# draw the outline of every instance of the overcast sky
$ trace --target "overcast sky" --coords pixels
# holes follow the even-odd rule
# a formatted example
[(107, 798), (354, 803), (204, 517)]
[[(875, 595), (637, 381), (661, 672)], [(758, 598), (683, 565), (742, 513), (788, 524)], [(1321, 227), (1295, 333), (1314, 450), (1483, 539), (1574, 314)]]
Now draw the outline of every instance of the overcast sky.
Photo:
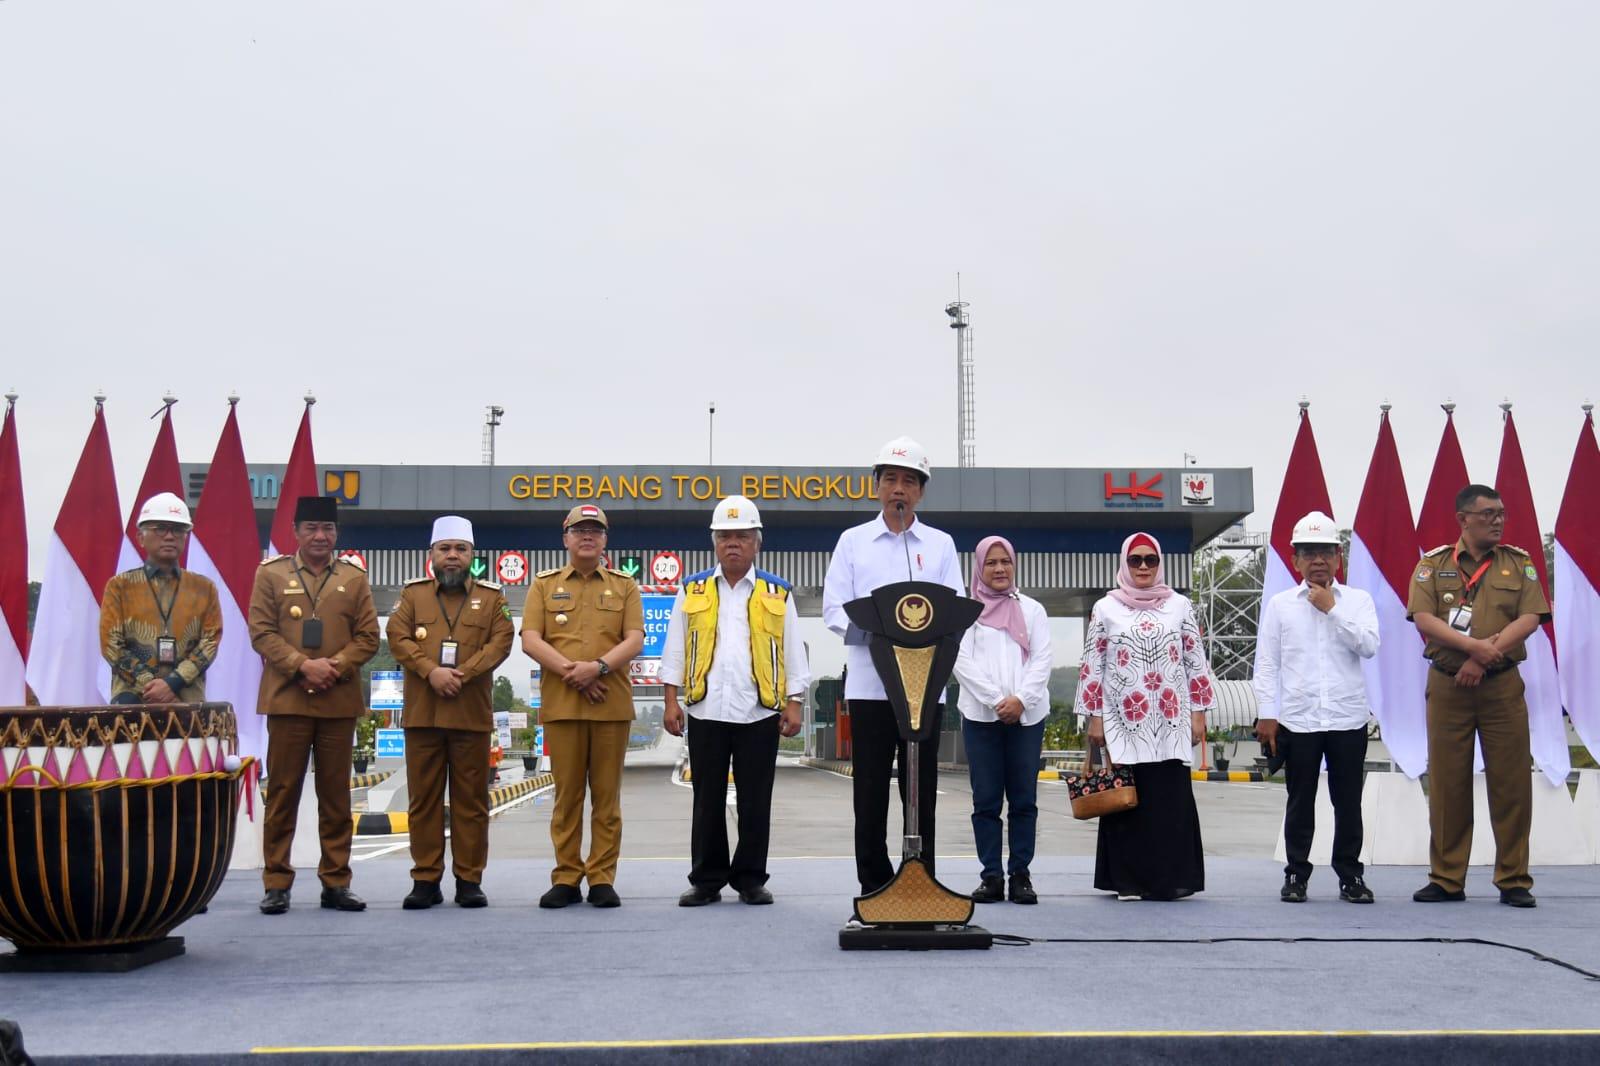
[(1493, 478), (1503, 398), (1513, 399), (1543, 527), (1552, 526), (1586, 397), (1600, 393), (1600, 228), (1597, 224), (1600, 6), (1590, 3), (808, 3), (84, 3), (0, 0), (0, 386), (17, 389), (34, 575), (91, 416), (93, 391), (104, 388), (126, 510), (147, 457), (162, 392), (175, 391), (181, 458), (207, 461), (234, 389), (252, 461), (285, 458), (307, 386), (316, 389), (316, 452), (325, 463), (476, 463), (484, 404), (504, 404), (503, 463), (703, 462), (706, 400), (716, 399), (719, 463), (867, 466), (881, 440), (905, 432), (925, 441), (937, 466), (955, 463), (955, 344), (943, 313), (959, 270), (975, 328), (980, 466), (1092, 466), (1249, 466), (1255, 471), (1257, 529), (1270, 523), (1302, 393), (1308, 395), (1338, 519), (1352, 519), (1383, 399), (1389, 398), (1415, 507), (1452, 397), (1472, 475)]

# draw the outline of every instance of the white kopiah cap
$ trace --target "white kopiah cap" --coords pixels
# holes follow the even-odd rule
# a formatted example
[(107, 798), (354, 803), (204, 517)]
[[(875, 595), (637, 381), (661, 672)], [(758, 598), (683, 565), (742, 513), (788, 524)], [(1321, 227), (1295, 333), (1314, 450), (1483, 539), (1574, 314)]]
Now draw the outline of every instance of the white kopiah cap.
[(470, 520), (456, 515), (447, 515), (436, 518), (433, 525), (430, 546), (446, 540), (455, 540), (464, 541), (470, 544), (474, 543), (473, 529)]

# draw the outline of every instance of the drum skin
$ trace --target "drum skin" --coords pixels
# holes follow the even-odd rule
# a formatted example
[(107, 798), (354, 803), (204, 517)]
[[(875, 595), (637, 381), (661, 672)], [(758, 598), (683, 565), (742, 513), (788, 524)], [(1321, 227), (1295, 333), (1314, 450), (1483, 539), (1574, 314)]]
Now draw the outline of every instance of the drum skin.
[(232, 850), (243, 766), (226, 769), (226, 758), (236, 754), (237, 730), (232, 708), (226, 703), (0, 709), (0, 935), (25, 951), (112, 950), (158, 941), (208, 903), (225, 877)]

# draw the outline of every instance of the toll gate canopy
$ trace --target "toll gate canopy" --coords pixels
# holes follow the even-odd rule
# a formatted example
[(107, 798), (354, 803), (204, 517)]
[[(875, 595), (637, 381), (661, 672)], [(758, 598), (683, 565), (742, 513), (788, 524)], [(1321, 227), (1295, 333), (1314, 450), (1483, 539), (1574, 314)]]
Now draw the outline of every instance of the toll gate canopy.
[[(369, 573), (380, 613), (388, 613), (404, 583), (427, 572), (427, 544), (435, 516), (461, 514), (475, 525), (475, 574), (503, 584), (513, 605), (519, 609), (535, 572), (565, 564), (561, 520), (575, 503), (593, 503), (604, 509), (609, 519), (608, 562), (646, 584), (665, 585), (714, 564), (708, 523), (716, 500), (741, 493), (759, 505), (764, 525), (760, 566), (793, 582), (801, 614), (820, 615), (822, 579), (841, 531), (874, 517), (878, 509), (870, 471), (853, 468), (698, 466), (547, 467), (355, 465), (320, 466), (323, 493), (340, 500), (339, 552), (358, 554)], [(1187, 590), (1191, 582), (1193, 552), (1253, 511), (1253, 481), (1249, 468), (980, 468), (936, 469), (918, 512), (919, 520), (950, 533), (962, 555), (963, 574), (971, 573), (971, 552), (982, 537), (998, 533), (1011, 541), (1019, 553), (1018, 588), (1039, 600), (1053, 617), (1082, 617), (1114, 582), (1120, 545), (1132, 531), (1152, 532), (1164, 546), (1169, 584)], [(283, 475), (282, 465), (251, 464), (249, 472), (262, 544), (266, 542)], [(183, 470), (189, 504), (196, 508), (208, 467), (185, 463)]]

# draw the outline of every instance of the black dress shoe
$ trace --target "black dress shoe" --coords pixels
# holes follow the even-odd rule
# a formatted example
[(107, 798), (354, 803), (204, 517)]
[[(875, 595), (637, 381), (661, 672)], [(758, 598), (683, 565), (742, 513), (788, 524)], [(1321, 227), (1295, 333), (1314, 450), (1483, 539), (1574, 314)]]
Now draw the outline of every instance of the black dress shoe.
[(488, 899), (480, 884), (462, 879), (457, 878), (454, 900), (457, 905), (468, 909), (487, 907)]
[(364, 911), (367, 905), (364, 900), (354, 893), (347, 886), (329, 887), (322, 888), (320, 904), (323, 909), (334, 909), (340, 911), (355, 912)]
[(557, 883), (541, 896), (538, 903), (539, 907), (545, 909), (558, 909), (583, 901), (583, 894), (577, 886), (563, 883)]
[(1465, 891), (1450, 892), (1431, 880), (1427, 885), (1413, 893), (1413, 901), (1424, 903), (1457, 902), (1466, 900)]
[(741, 901), (749, 905), (762, 905), (771, 904), (775, 901), (772, 893), (764, 886), (756, 886), (746, 889), (741, 889), (738, 894)]
[(1515, 888), (1500, 890), (1500, 902), (1506, 905), (1519, 908), (1533, 908), (1537, 906), (1536, 899), (1527, 888)]
[(426, 909), (443, 902), (442, 892), (437, 882), (414, 880), (413, 890), (405, 897), (402, 903), (403, 909), (412, 910)]
[(696, 885), (681, 894), (678, 901), (679, 907), (699, 907), (718, 902), (721, 898), (719, 889), (710, 886)]
[(1038, 900), (1037, 894), (1031, 883), (1031, 877), (1027, 874), (1011, 875), (1009, 887), (1009, 898), (1013, 903), (1030, 905), (1037, 904)]
[(290, 891), (286, 889), (268, 889), (259, 905), (260, 913), (268, 915), (277, 915), (286, 913), (290, 905)]
[(971, 893), (971, 899), (977, 903), (995, 903), (1005, 900), (1005, 880), (1001, 877), (994, 877), (990, 878), (983, 878), (979, 887)]
[(595, 907), (606, 908), (612, 908), (620, 906), (622, 901), (612, 885), (608, 884), (591, 884), (588, 895), (588, 902)]

